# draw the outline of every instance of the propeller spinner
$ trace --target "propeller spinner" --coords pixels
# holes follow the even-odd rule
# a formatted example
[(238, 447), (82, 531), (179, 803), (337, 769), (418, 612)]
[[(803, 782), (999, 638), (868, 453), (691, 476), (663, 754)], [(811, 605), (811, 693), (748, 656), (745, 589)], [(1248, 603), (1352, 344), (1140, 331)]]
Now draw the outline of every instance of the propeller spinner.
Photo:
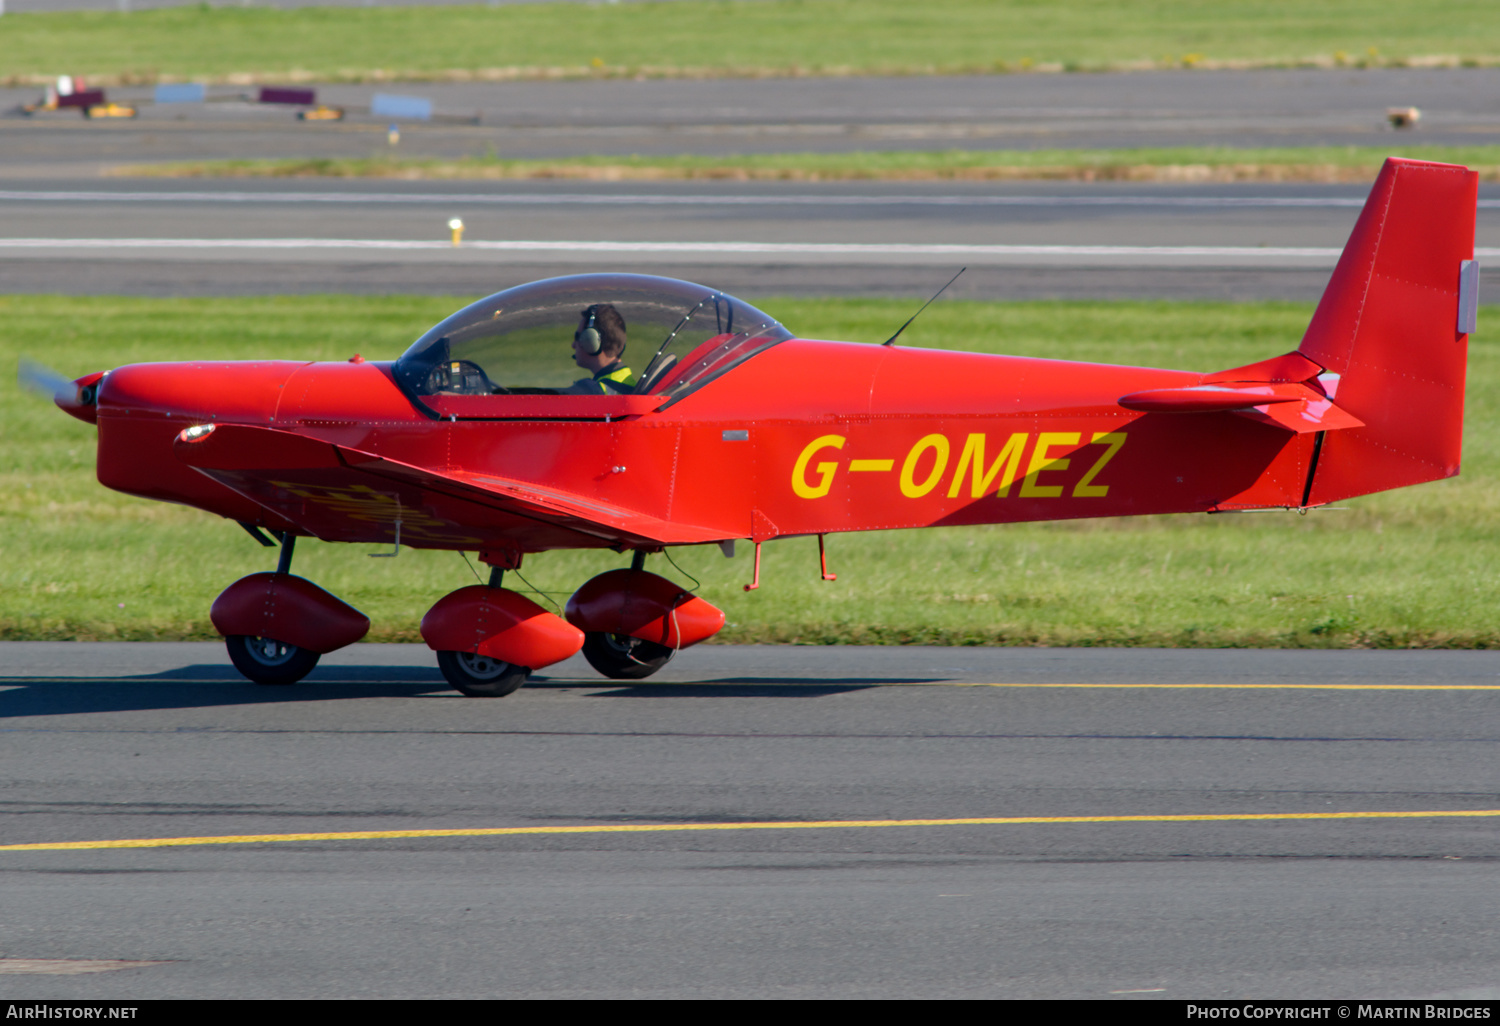
[(23, 389), (50, 397), (57, 406), (74, 416), (89, 422), (94, 422), (99, 385), (106, 372), (98, 372), (76, 379), (69, 379), (60, 373), (35, 361), (23, 357), (19, 362), (17, 380)]

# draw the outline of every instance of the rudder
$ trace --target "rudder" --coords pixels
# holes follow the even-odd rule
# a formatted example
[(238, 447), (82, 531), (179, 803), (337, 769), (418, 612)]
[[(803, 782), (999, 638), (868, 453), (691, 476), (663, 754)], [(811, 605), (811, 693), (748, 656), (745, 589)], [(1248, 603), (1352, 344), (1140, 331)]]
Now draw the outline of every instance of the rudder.
[(1363, 427), (1328, 432), (1323, 438), (1307, 499), (1311, 505), (1452, 476), (1459, 472), (1468, 335), (1462, 329), (1461, 298), (1470, 309), (1477, 295), (1477, 266), (1464, 274), (1464, 265), (1473, 259), (1478, 174), (1460, 166), (1390, 158), (1384, 164), (1297, 352), (1339, 376), (1333, 400), (1364, 423)]

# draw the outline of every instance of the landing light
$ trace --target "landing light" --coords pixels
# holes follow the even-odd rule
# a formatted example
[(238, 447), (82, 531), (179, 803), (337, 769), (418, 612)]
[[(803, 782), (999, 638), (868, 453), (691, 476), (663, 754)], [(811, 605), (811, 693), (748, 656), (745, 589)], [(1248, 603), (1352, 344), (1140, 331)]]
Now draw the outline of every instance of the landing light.
[(178, 440), (189, 443), (203, 441), (215, 430), (216, 424), (198, 424), (185, 429), (178, 435)]

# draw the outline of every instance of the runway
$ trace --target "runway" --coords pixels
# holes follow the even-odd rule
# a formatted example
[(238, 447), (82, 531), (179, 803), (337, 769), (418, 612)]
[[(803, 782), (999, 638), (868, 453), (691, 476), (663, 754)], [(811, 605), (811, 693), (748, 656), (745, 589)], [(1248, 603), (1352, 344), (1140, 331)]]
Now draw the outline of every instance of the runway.
[(174, 847), (0, 851), (8, 990), (17, 997), (1058, 997), (1494, 997), (1500, 990), (1494, 849), (1500, 813), (1493, 706), (1500, 694), (1500, 660), (1492, 653), (698, 647), (646, 683), (603, 682), (577, 659), (548, 670), (507, 700), (467, 700), (446, 689), (424, 647), (362, 645), (335, 655), (295, 688), (261, 688), (236, 680), (219, 645), (0, 644), (0, 726), (6, 783), (0, 845), (186, 838)]
[[(958, 266), (970, 267), (951, 292), (965, 298), (1119, 298), (1316, 299), (1364, 200), (1364, 186), (897, 183), (683, 183), (271, 181), (19, 181), (0, 190), (0, 291), (84, 294), (221, 295), (310, 292), (484, 294), (540, 277), (594, 270), (634, 271), (701, 280), (751, 300), (774, 295), (930, 295)], [(1481, 190), (1479, 259), (1500, 255), (1500, 187)], [(457, 216), (465, 226), (462, 245), (452, 246), (447, 222)]]

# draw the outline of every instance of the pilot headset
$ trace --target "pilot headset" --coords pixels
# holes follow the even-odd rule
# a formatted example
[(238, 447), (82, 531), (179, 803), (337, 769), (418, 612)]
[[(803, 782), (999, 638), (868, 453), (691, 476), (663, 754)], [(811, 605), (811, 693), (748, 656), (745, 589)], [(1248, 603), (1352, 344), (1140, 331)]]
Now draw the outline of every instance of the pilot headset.
[(602, 341), (600, 335), (595, 326), (595, 321), (597, 313), (597, 306), (591, 306), (584, 311), (587, 320), (585, 326), (575, 333), (575, 342), (580, 343), (583, 351), (590, 355), (600, 353), (602, 346)]

